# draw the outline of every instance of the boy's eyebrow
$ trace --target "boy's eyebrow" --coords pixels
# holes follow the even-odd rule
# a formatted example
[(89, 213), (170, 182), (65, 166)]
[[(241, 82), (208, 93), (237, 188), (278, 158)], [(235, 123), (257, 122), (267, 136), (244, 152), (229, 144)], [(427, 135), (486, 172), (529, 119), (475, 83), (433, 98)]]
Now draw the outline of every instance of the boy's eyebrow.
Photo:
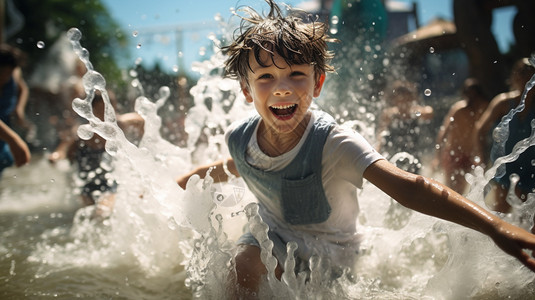
[[(266, 69), (274, 65), (275, 64), (270, 64), (272, 65), (265, 66), (259, 65), (254, 66), (256, 67), (251, 67), (250, 70), (253, 74), (256, 74), (257, 71), (261, 71), (262, 69)], [(305, 66), (309, 64), (303, 64), (301, 65), (290, 65), (288, 66), (290, 70), (297, 69), (299, 69), (300, 66)], [(288, 67), (283, 67), (285, 68), (281, 68), (281, 69), (285, 69)], [(277, 68), (279, 68), (278, 66)]]
[(255, 63), (255, 65), (250, 67), (250, 71), (251, 69), (252, 73), (256, 73), (256, 71), (258, 71), (262, 69), (266, 69), (274, 65), (272, 62), (270, 65), (264, 65), (264, 66), (258, 63)]
[(250, 69), (252, 73), (256, 73), (257, 70), (258, 72), (258, 70), (267, 68), (267, 66), (256, 65), (256, 66), (250, 68)]

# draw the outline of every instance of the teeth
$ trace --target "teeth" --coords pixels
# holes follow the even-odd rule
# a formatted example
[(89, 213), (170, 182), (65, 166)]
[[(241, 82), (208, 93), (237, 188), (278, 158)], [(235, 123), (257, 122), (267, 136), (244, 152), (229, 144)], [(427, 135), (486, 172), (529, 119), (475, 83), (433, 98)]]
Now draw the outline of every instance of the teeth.
[(291, 104), (289, 105), (285, 105), (271, 106), (272, 108), (277, 109), (286, 109), (291, 108), (295, 106), (295, 104)]

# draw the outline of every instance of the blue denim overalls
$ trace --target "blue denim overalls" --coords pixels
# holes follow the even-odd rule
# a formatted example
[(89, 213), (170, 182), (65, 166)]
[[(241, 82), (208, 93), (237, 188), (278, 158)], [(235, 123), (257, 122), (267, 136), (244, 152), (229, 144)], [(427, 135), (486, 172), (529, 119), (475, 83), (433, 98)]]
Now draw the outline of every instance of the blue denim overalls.
[(252, 117), (234, 130), (229, 137), (229, 149), (240, 174), (249, 187), (255, 186), (251, 190), (257, 189), (266, 194), (272, 195), (271, 200), (280, 205), (285, 221), (293, 225), (299, 225), (319, 223), (326, 221), (330, 214), (331, 208), (326, 198), (322, 183), (322, 158), (323, 146), (329, 134), (335, 123), (331, 116), (322, 113), (316, 115), (316, 119), (300, 151), (289, 165), (280, 171), (267, 172), (256, 168), (247, 163), (245, 159), (246, 147), (260, 119), (259, 116)]

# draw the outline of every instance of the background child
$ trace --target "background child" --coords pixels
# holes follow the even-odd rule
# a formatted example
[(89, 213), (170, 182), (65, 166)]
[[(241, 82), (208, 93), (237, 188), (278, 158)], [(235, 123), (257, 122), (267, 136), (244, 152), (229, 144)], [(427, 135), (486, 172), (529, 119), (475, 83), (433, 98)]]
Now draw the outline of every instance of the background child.
[[(476, 124), (476, 132), (472, 139), (476, 143), (478, 154), (483, 164), (492, 165), (496, 159), (512, 152), (515, 145), (521, 140), (530, 136), (532, 130), (531, 123), (535, 118), (535, 90), (531, 89), (526, 96), (524, 109), (513, 115), (508, 126), (508, 139), (501, 144), (503, 148), (495, 144), (490, 147), (489, 138), (500, 120), (519, 105), (524, 87), (535, 73), (535, 68), (529, 63), (528, 59), (524, 58), (516, 62), (512, 69), (510, 77), (510, 91), (499, 94), (494, 97)], [(505, 173), (491, 181), (492, 193), (495, 197), (495, 210), (506, 212), (510, 209), (509, 204), (505, 201), (510, 185), (510, 174), (516, 174), (520, 177), (514, 192), (516, 196), (524, 201), (528, 194), (535, 192), (535, 147), (531, 146), (526, 149), (516, 160), (505, 165)], [(492, 149), (492, 151), (485, 151), (485, 149)]]
[[(64, 139), (55, 150), (47, 157), (52, 164), (59, 160), (67, 158), (72, 162), (76, 163), (78, 174), (78, 178), (82, 181), (81, 194), (83, 205), (96, 205), (95, 215), (101, 217), (109, 214), (114, 202), (117, 185), (115, 181), (110, 177), (113, 167), (112, 156), (105, 151), (105, 140), (97, 134), (94, 134), (92, 138), (85, 140), (78, 138), (76, 131), (77, 127), (73, 127), (71, 134), (72, 138)], [(117, 124), (124, 132), (131, 132), (133, 128), (138, 136), (142, 136), (144, 121), (142, 117), (136, 113), (117, 114)], [(104, 120), (104, 115), (105, 105), (101, 93), (96, 93), (92, 102), (92, 107), (94, 115), (99, 119)], [(113, 96), (111, 96), (110, 101), (115, 104)]]
[(14, 131), (6, 124), (0, 120), (0, 174), (3, 169), (15, 163), (16, 166), (19, 167), (29, 162), (31, 157), (31, 154), (27, 145), (23, 139)]
[(385, 90), (387, 107), (382, 111), (377, 129), (377, 135), (379, 138), (379, 142), (375, 149), (390, 160), (395, 153), (406, 152), (412, 154), (416, 160), (412, 165), (405, 166), (400, 162), (399, 166), (405, 170), (414, 173), (419, 173), (421, 168), (420, 158), (423, 151), (420, 140), (421, 132), (421, 126), (425, 126), (425, 121), (429, 121), (433, 118), (434, 112), (432, 107), (427, 105), (421, 105), (420, 100), (416, 91), (416, 85), (412, 82), (396, 80)]
[[(501, 249), (514, 256), (531, 269), (535, 271), (535, 261), (523, 248), (535, 249), (535, 236), (502, 220), (448, 188), (433, 180), (401, 170), (388, 162), (358, 133), (339, 127), (327, 113), (309, 110), (313, 99), (320, 95), (326, 72), (333, 71), (328, 62), (332, 55), (327, 49), (326, 25), (319, 22), (304, 23), (297, 17), (284, 17), (279, 7), (272, 0), (267, 0), (271, 9), (264, 18), (248, 7), (239, 36), (223, 50), (229, 55), (226, 66), (229, 75), (239, 80), (245, 99), (254, 105), (257, 115), (232, 125), (225, 135), (232, 158), (200, 167), (176, 180), (185, 189), (190, 176), (196, 175), (203, 177), (210, 168), (215, 167), (210, 175), (218, 182), (227, 180), (230, 174), (242, 177), (258, 200), (260, 217), (269, 225), (269, 235), (274, 244), (273, 251), (279, 262), (275, 273), (279, 278), (283, 271), (281, 264), (285, 259), (286, 243), (292, 240), (298, 244), (297, 254), (298, 265), (306, 267), (307, 260), (314, 254), (329, 259), (335, 267), (352, 267), (360, 243), (356, 228), (356, 219), (359, 211), (356, 189), (361, 187), (365, 178), (403, 205), (414, 210), (460, 224), (481, 232), (491, 237)], [(258, 240), (250, 233), (246, 233), (239, 239), (232, 275), (237, 285), (231, 287), (239, 297), (255, 297), (263, 276), (267, 271), (261, 260)]]
[(465, 179), (465, 174), (472, 172), (475, 159), (474, 156), (475, 143), (473, 136), (476, 129), (475, 125), (490, 102), (483, 91), (476, 79), (469, 78), (465, 80), (462, 90), (463, 99), (453, 104), (448, 113), (444, 118), (443, 123), (437, 136), (436, 143), (439, 147), (437, 150), (435, 159), (433, 163), (436, 170), (440, 166), (443, 170), (445, 184), (459, 193), (464, 193), (468, 185)]
[(14, 48), (4, 44), (0, 46), (0, 172), (14, 163), (18, 166), (28, 163), (30, 159), (30, 152), (26, 143), (11, 127), (11, 116), (13, 115), (20, 125), (25, 125), (25, 108), (28, 97), (28, 88), (22, 76), (22, 72), (19, 63), (20, 53)]

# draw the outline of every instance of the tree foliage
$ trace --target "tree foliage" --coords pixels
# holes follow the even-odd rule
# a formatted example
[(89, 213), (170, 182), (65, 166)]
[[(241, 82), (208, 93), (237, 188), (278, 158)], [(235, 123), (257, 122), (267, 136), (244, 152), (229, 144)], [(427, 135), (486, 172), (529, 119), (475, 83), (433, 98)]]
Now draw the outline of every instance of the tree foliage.
[[(63, 0), (16, 0), (15, 5), (24, 17), (24, 28), (6, 41), (23, 50), (27, 56), (27, 64), (29, 71), (44, 57), (45, 51), (36, 46), (38, 42), (42, 42), (46, 45), (52, 45), (60, 35), (73, 27), (79, 28), (83, 35), (81, 42), (83, 47), (87, 48), (90, 54), (90, 59), (96, 69), (104, 75), (108, 81), (115, 82), (120, 81), (120, 71), (116, 62), (117, 55), (129, 55), (126, 47), (127, 39), (125, 34), (118, 24), (112, 17), (105, 6), (98, 0), (73, 1)], [(9, 24), (9, 15), (5, 15)]]

